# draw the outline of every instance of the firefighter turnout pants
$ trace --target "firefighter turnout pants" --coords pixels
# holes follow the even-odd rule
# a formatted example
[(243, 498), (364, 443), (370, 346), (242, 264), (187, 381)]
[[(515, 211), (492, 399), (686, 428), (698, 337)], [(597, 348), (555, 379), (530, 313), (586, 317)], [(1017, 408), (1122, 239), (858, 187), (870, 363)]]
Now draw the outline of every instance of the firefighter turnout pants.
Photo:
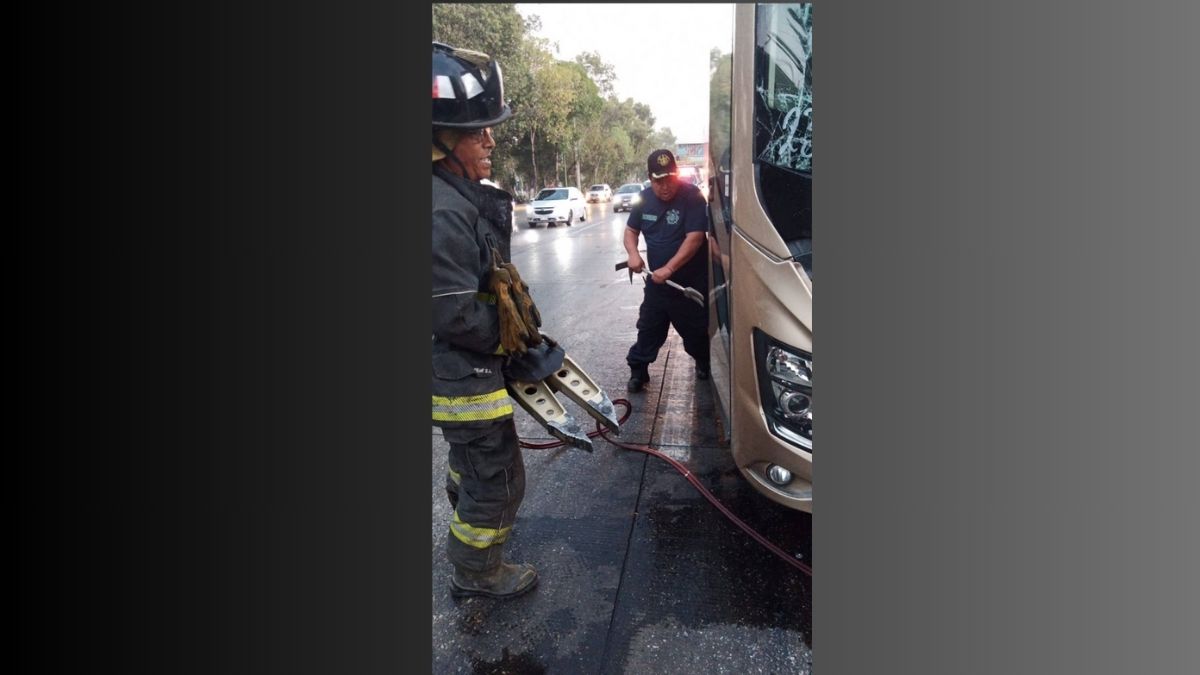
[(443, 428), (443, 435), (449, 444), (449, 472), (446, 485), (448, 497), (453, 508), (447, 541), (447, 557), (458, 568), (473, 572), (487, 572), (501, 564), (504, 545), (510, 534), (525, 491), (525, 468), (514, 421), (511, 416), (481, 428)]

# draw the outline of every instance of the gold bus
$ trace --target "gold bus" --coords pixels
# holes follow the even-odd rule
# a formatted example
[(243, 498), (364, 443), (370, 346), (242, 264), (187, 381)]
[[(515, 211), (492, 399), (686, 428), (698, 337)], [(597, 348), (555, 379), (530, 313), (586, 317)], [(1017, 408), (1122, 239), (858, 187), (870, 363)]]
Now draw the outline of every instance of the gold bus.
[(710, 214), (709, 249), (711, 257), (709, 285), (712, 376), (724, 433), (740, 471), (764, 496), (793, 509), (812, 512), (812, 355), (812, 4), (735, 4), (733, 50), (718, 61), (710, 91), (709, 204)]

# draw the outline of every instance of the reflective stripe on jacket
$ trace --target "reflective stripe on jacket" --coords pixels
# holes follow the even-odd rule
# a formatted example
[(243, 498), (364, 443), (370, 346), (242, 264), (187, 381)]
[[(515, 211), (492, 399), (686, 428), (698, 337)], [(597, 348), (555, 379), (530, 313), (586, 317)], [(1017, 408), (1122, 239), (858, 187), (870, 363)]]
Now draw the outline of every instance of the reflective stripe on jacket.
[(432, 181), (432, 391), (433, 423), (438, 426), (484, 426), (513, 415), (512, 402), (507, 393), (501, 370), (504, 358), (499, 349), (499, 319), (494, 302), (486, 293), (491, 264), (490, 248), (495, 246), (506, 261), (510, 255), (511, 219), (511, 196), (504, 191), (469, 181), (434, 167)]
[(440, 396), (436, 395), (432, 396), (433, 418), (434, 422), (470, 422), (497, 419), (509, 416), (513, 413), (511, 400), (504, 389), (489, 393), (470, 396)]

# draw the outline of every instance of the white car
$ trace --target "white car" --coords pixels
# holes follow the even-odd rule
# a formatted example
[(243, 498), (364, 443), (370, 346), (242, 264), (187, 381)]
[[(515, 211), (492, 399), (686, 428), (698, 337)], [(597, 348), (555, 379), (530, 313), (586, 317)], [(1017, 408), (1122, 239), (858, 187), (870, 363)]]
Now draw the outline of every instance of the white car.
[(527, 222), (531, 228), (541, 224), (554, 226), (561, 222), (569, 226), (576, 221), (586, 221), (586, 202), (580, 189), (573, 187), (544, 188), (527, 207)]
[(595, 184), (589, 188), (587, 200), (589, 203), (594, 202), (610, 202), (613, 197), (613, 192), (611, 188), (608, 184)]

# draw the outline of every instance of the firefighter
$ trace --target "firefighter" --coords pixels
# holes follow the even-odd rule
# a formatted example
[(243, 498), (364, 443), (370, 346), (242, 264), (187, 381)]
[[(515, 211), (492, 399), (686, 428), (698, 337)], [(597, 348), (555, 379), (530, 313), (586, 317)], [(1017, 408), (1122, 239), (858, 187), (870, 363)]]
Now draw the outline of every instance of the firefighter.
[(478, 595), (500, 598), (514, 597), (533, 589), (539, 576), (532, 565), (506, 562), (503, 555), (505, 541), (509, 538), (525, 491), (525, 471), (513, 416), (513, 402), (507, 393), (503, 372), (506, 358), (495, 294), (488, 291), (496, 253), (506, 262), (510, 259), (512, 195), (480, 182), (491, 176), (491, 153), (496, 144), (491, 130), (513, 114), (504, 100), (500, 67), (487, 55), (434, 42), (432, 46), (432, 363), (433, 421), (449, 444), (447, 492), (452, 508), (446, 552), (451, 565), (450, 590), (454, 597)]

